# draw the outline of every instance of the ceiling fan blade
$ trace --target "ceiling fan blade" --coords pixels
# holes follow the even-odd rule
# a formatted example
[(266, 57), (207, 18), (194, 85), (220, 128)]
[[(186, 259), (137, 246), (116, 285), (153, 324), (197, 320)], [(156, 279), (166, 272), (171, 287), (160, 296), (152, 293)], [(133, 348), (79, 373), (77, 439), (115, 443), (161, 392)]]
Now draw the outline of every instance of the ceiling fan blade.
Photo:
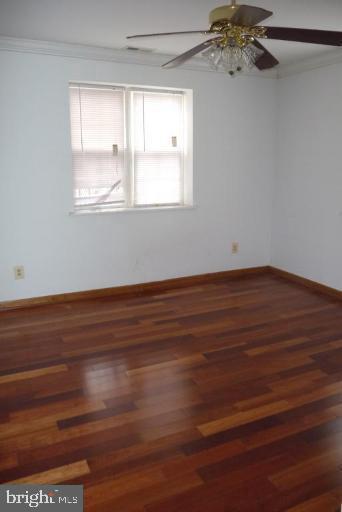
[(145, 34), (141, 34), (137, 35), (127, 36), (126, 39), (141, 38), (147, 37), (164, 36), (176, 35), (197, 34), (206, 34), (211, 33), (211, 31), (205, 30), (195, 30), (193, 31), (170, 32), (162, 33)]
[(254, 40), (252, 44), (256, 47), (264, 52), (255, 62), (255, 66), (260, 70), (264, 70), (273, 68), (279, 64), (279, 61), (261, 44), (256, 40)]
[(335, 46), (342, 46), (342, 32), (310, 29), (276, 27), (266, 27), (266, 38), (271, 39), (308, 43)]
[(189, 59), (202, 51), (213, 44), (215, 42), (220, 40), (222, 38), (215, 38), (208, 40), (196, 46), (184, 53), (163, 64), (163, 68), (175, 67), (183, 63)]
[(236, 11), (232, 18), (231, 17), (231, 22), (238, 25), (241, 25), (250, 27), (255, 25), (268, 18), (274, 14), (270, 11), (257, 7), (245, 5), (236, 5)]

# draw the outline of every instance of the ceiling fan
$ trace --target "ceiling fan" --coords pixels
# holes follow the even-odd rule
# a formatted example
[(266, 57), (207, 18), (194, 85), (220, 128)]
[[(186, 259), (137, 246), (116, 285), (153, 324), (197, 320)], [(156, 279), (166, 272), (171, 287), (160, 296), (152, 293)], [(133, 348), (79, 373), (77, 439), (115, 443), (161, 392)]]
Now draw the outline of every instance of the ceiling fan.
[(218, 7), (210, 12), (209, 17), (210, 28), (206, 30), (198, 30), (135, 35), (126, 37), (127, 39), (158, 36), (165, 36), (191, 34), (210, 34), (214, 36), (164, 64), (163, 68), (168, 68), (178, 66), (194, 56), (202, 52), (212, 68), (226, 72), (233, 76), (238, 73), (256, 66), (259, 70), (271, 69), (280, 63), (257, 39), (269, 39), (335, 46), (342, 46), (342, 32), (321, 30), (264, 26), (258, 24), (272, 16), (272, 12), (259, 7), (236, 4), (236, 0), (232, 0), (230, 5)]

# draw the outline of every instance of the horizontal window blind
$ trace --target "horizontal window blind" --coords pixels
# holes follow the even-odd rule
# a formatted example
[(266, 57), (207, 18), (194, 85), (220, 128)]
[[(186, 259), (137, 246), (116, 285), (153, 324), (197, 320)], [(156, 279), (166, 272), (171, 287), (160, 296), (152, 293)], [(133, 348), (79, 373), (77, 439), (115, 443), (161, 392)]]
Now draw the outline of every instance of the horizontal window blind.
[(86, 85), (70, 85), (70, 103), (74, 190), (74, 203), (76, 207), (114, 205), (119, 206), (125, 204), (125, 196), (123, 183), (125, 160), (125, 149), (124, 90), (117, 89), (112, 87), (94, 87)]
[(72, 83), (70, 87), (70, 103), (74, 199), (75, 209), (101, 209), (105, 208), (180, 205), (184, 204), (185, 114), (185, 94), (181, 91), (154, 90), (142, 88)]
[(134, 91), (132, 95), (132, 152), (134, 183), (134, 201), (137, 206), (148, 205), (156, 205), (179, 204), (183, 203), (183, 174), (184, 140), (183, 127), (184, 122), (183, 105), (183, 94)]

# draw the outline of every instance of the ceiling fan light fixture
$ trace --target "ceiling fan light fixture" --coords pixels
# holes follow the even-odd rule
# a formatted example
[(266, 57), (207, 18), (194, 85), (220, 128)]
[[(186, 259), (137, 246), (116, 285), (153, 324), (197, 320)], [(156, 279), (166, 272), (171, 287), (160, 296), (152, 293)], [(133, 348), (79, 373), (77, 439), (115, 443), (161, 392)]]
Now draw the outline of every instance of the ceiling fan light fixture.
[(141, 34), (131, 36), (127, 38), (155, 37), (190, 34), (209, 34), (213, 37), (205, 41), (166, 62), (162, 67), (167, 68), (179, 66), (193, 57), (202, 53), (213, 69), (226, 72), (232, 76), (239, 72), (255, 67), (262, 71), (273, 68), (280, 63), (258, 39), (279, 40), (342, 47), (342, 31), (333, 31), (287, 27), (259, 26), (261, 22), (269, 18), (274, 13), (260, 7), (238, 4), (236, 0), (231, 0), (230, 5), (219, 6), (211, 11), (209, 15), (210, 30), (196, 30), (172, 32)]
[(202, 55), (213, 70), (227, 73), (232, 77), (239, 73), (250, 70), (254, 67), (257, 60), (262, 56), (264, 52), (252, 44), (249, 44), (243, 47), (233, 43), (225, 46), (217, 45), (212, 46), (204, 51)]

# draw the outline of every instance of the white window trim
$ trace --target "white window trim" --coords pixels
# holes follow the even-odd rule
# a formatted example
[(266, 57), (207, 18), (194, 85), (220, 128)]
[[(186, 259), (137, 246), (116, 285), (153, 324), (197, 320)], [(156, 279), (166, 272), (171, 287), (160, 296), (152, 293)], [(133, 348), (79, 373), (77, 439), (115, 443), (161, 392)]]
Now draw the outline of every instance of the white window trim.
[(109, 208), (94, 207), (90, 209), (79, 209), (68, 212), (70, 216), (80, 216), (97, 214), (98, 215), (104, 215), (120, 213), (134, 213), (149, 212), (172, 211), (184, 211), (197, 209), (198, 206), (194, 204), (190, 205), (162, 206), (137, 207), (133, 207)]
[[(119, 207), (107, 206), (75, 207), (74, 202), (69, 214), (73, 216), (82, 215), (120, 213), (162, 211), (185, 210), (191, 210), (197, 207), (194, 203), (193, 198), (193, 91), (190, 89), (183, 89), (166, 87), (125, 84), (115, 83), (72, 80), (68, 85), (80, 85), (99, 86), (121, 88), (125, 89), (125, 120), (129, 117), (129, 123), (126, 122), (125, 129), (125, 136), (127, 141), (130, 136), (129, 124), (132, 125), (131, 119), (129, 94), (136, 91), (175, 93), (181, 93), (184, 98), (183, 122), (184, 130), (183, 180), (182, 202), (175, 204), (163, 204), (135, 205), (133, 195), (134, 178), (131, 174), (125, 185), (126, 195), (126, 200), (124, 205)], [(125, 166), (132, 175), (133, 169), (130, 160), (132, 157), (132, 145), (127, 142), (127, 146), (130, 150), (126, 152), (125, 156), (128, 160)]]

